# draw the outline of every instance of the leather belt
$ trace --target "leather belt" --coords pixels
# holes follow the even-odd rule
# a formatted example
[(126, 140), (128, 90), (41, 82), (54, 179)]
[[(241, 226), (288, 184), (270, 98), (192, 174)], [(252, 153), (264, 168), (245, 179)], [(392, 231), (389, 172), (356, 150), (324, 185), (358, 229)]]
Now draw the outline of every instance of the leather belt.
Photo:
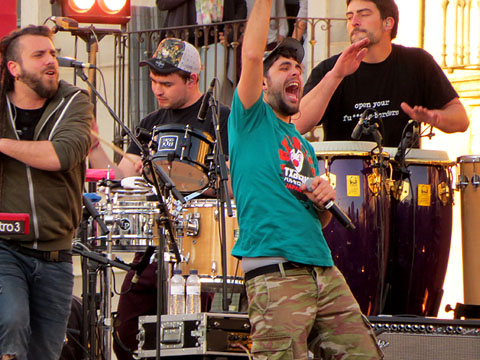
[(282, 272), (282, 266), (283, 270), (304, 269), (313, 270), (313, 266), (311, 265), (300, 264), (291, 262), (282, 262), (284, 263), (273, 264), (260, 267), (256, 268), (245, 273), (244, 277), (245, 281), (247, 281), (253, 278), (258, 276), (276, 272)]
[(13, 250), (20, 253), (20, 254), (36, 258), (42, 260), (50, 262), (67, 262), (72, 263), (72, 252), (67, 250), (47, 251), (43, 251), (24, 247), (15, 242), (14, 242), (4, 240), (0, 243), (4, 244)]

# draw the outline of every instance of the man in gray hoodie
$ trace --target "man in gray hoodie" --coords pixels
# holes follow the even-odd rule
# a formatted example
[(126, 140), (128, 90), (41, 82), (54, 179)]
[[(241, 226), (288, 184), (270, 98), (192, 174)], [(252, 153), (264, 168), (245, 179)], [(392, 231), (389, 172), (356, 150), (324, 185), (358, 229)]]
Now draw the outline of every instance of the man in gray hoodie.
[(72, 255), (71, 251), (73, 235), (81, 220), (83, 187), (86, 169), (85, 160), (91, 144), (90, 129), (93, 116), (93, 108), (86, 92), (58, 79), (58, 63), (50, 29), (43, 26), (30, 26), (10, 33), (0, 41), (0, 283), (0, 355), (2, 360), (13, 359), (58, 360), (61, 352), (71, 305), (73, 284)]

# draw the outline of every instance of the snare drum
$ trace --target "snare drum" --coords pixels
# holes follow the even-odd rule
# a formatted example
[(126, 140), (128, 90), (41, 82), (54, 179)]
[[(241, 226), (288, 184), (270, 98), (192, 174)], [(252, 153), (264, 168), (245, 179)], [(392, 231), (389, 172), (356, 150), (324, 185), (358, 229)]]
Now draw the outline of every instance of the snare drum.
[[(451, 169), (455, 162), (450, 161), (446, 152), (432, 150), (412, 149), (406, 154), (404, 170), (397, 163), (393, 167), (392, 208), (391, 223), (390, 250), (388, 256), (386, 302), (384, 312), (388, 314), (408, 314), (422, 316), (437, 316), (443, 293), (443, 284), (447, 268), (452, 230), (452, 208), (453, 202)], [(397, 148), (384, 148), (394, 158)]]
[(457, 188), (460, 192), (461, 206), (462, 234), (463, 272), (464, 294), (464, 303), (480, 305), (480, 283), (477, 278), (480, 273), (480, 262), (479, 258), (480, 250), (480, 237), (477, 232), (477, 221), (479, 220), (480, 206), (480, 156), (476, 155), (461, 156), (457, 158), (457, 162), (459, 169), (458, 175)]
[[(144, 251), (147, 246), (151, 246), (158, 245), (158, 235), (155, 223), (155, 219), (159, 212), (156, 201), (147, 201), (147, 197), (153, 195), (152, 191), (145, 189), (130, 189), (121, 188), (117, 189), (112, 189), (112, 215), (111, 213), (112, 224), (110, 228), (112, 243), (112, 249), (115, 251)], [(96, 237), (94, 243), (94, 248), (102, 250), (106, 249), (106, 244), (107, 236), (101, 236), (100, 228), (96, 224)], [(102, 219), (105, 223), (108, 214), (106, 202), (97, 203), (97, 208)]]
[(369, 315), (376, 315), (381, 311), (386, 265), (386, 257), (389, 241), (389, 220), (390, 202), (385, 184), (386, 172), (383, 166), (383, 156), (373, 155), (372, 150), (376, 147), (376, 143), (370, 142), (326, 141), (313, 144), (319, 164), (320, 175), (325, 174), (336, 191), (336, 203), (350, 218), (356, 227), (355, 231), (346, 230), (334, 217), (323, 231), (324, 235), (331, 250), (335, 264), (343, 274), (353, 294), (357, 300), (364, 314)]
[[(200, 277), (205, 279), (211, 279), (222, 277), (222, 260), (221, 253), (219, 208), (217, 209), (217, 201), (212, 199), (192, 200), (183, 211), (181, 224), (183, 236), (178, 236), (180, 251), (183, 257), (182, 268), (183, 272), (188, 274), (191, 269), (197, 269)], [(238, 225), (236, 217), (236, 208), (232, 203), (233, 213), (233, 217), (229, 217), (225, 214), (227, 255), (227, 278), (237, 278), (240, 272), (239, 263), (237, 259), (230, 254), (233, 247), (238, 237)]]
[(166, 125), (153, 128), (153, 140), (157, 147), (157, 151), (153, 157), (153, 162), (162, 168), (174, 183), (177, 189), (182, 192), (193, 192), (201, 190), (209, 185), (208, 173), (210, 157), (213, 153), (214, 140), (209, 134), (189, 127), (188, 125), (185, 127), (178, 125)]

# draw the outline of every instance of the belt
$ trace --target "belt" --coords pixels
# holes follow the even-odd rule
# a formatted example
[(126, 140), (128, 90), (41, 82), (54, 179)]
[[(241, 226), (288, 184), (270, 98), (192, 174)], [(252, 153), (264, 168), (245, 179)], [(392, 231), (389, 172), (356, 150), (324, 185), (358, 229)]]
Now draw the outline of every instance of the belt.
[(36, 258), (42, 260), (50, 262), (67, 262), (72, 263), (72, 252), (67, 250), (47, 251), (43, 251), (24, 247), (15, 242), (7, 241), (0, 241), (11, 249), (24, 255)]
[(282, 267), (284, 271), (288, 270), (297, 269), (304, 269), (313, 270), (313, 266), (311, 265), (300, 264), (291, 262), (282, 262), (284, 263), (273, 264), (260, 267), (256, 268), (245, 273), (244, 277), (245, 281), (247, 281), (253, 278), (258, 276), (276, 272), (282, 272)]

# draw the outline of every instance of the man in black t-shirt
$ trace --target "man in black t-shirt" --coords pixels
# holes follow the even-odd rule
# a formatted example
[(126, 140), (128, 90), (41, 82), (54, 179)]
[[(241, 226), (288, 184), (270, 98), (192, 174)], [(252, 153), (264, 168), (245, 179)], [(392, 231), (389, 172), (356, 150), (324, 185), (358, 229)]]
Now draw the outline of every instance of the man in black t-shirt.
[[(398, 24), (398, 8), (393, 0), (347, 0), (347, 27), (352, 45), (345, 51), (322, 62), (314, 68), (305, 86), (299, 115), (293, 120), (301, 133), (309, 131), (318, 123), (324, 124), (324, 140), (352, 140), (351, 135), (362, 114), (369, 108), (370, 115), (381, 118), (384, 126), (383, 146), (397, 146), (401, 140), (403, 130), (409, 119), (430, 124), (447, 133), (465, 131), (469, 125), (467, 114), (455, 91), (439, 66), (427, 52), (421, 49), (404, 47), (390, 43), (396, 36)], [(361, 141), (372, 141), (372, 138), (361, 137)]]
[[(161, 41), (153, 57), (140, 63), (140, 66), (149, 66), (152, 91), (157, 99), (159, 109), (149, 114), (139, 123), (138, 127), (152, 133), (154, 126), (167, 125), (174, 125), (184, 126), (188, 125), (192, 128), (207, 133), (215, 139), (215, 133), (210, 110), (207, 113), (205, 121), (199, 121), (197, 117), (203, 100), (203, 95), (199, 88), (199, 76), (201, 69), (200, 55), (194, 46), (187, 42), (173, 38), (168, 38)], [(140, 149), (132, 142), (127, 150), (127, 155), (122, 158), (118, 165), (114, 164), (106, 154), (100, 143), (96, 141), (88, 157), (93, 168), (107, 168), (108, 165), (115, 170), (116, 178), (121, 178), (141, 175), (142, 162)], [(219, 103), (219, 118), (221, 139), (223, 150), (228, 152), (227, 121), (230, 109)]]
[[(184, 129), (187, 125), (197, 133), (206, 133), (215, 140), (215, 130), (209, 109), (203, 122), (197, 119), (204, 95), (199, 91), (199, 75), (201, 68), (200, 55), (194, 46), (187, 42), (173, 38), (167, 38), (161, 41), (153, 57), (140, 63), (149, 67), (152, 90), (158, 101), (159, 109), (153, 112), (140, 121), (138, 128), (144, 129), (148, 133), (155, 132), (155, 127), (162, 126), (173, 129)], [(131, 282), (135, 273), (134, 269), (128, 272), (122, 285), (122, 295), (120, 296), (115, 327), (115, 335), (120, 339), (114, 342), (114, 351), (119, 360), (133, 360), (131, 352), (137, 349), (138, 316), (156, 314), (157, 291), (156, 284), (156, 276), (157, 264), (153, 262), (147, 266), (133, 289), (131, 289)], [(127, 152), (117, 166), (109, 159), (104, 150), (98, 141), (92, 148), (89, 157), (92, 168), (106, 168), (108, 164), (114, 169), (116, 178), (121, 178), (140, 175), (142, 171), (141, 151), (134, 142), (128, 147)], [(219, 103), (219, 120), (221, 141), (224, 152), (228, 152), (227, 120), (230, 110), (225, 106)], [(136, 253), (134, 263), (139, 262), (144, 253)], [(211, 188), (206, 193), (212, 194)], [(123, 349), (121, 345), (127, 348)]]

